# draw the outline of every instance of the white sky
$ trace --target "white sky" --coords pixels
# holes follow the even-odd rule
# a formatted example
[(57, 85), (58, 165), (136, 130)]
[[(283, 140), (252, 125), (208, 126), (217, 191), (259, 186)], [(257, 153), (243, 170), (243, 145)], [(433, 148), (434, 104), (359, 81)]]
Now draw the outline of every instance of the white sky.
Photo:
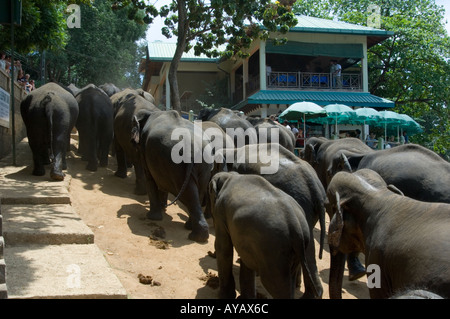
[[(171, 42), (175, 43), (177, 38), (173, 37), (168, 39), (161, 34), (161, 29), (164, 25), (163, 20), (159, 17), (154, 20), (154, 22), (150, 26), (147, 32), (147, 38), (146, 36), (148, 42), (160, 41), (167, 42)], [(446, 11), (444, 20), (447, 20), (446, 27), (448, 33), (450, 36), (450, 0), (435, 0), (437, 5), (443, 5)], [(171, 3), (171, 0), (148, 0), (147, 3), (152, 3), (158, 8), (164, 5)]]

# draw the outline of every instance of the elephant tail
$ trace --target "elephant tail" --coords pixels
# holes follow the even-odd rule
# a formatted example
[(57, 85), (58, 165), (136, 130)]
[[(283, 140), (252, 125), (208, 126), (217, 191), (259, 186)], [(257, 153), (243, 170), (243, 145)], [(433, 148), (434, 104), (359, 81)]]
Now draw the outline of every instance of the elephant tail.
[(50, 92), (41, 100), (40, 105), (45, 111), (46, 117), (48, 121), (48, 134), (49, 141), (48, 145), (50, 146), (51, 158), (53, 158), (53, 142), (52, 144), (53, 138), (53, 109), (52, 107), (48, 105), (52, 100), (52, 96), (50, 96), (54, 94)]
[(190, 179), (194, 165), (194, 164), (195, 163), (191, 162), (189, 163), (187, 168), (184, 182), (178, 194), (172, 202), (168, 204), (166, 204), (165, 208), (166, 208), (174, 204), (179, 198), (182, 195), (186, 188)]
[(321, 231), (320, 232), (320, 242), (319, 255), (319, 259), (322, 259), (324, 243), (325, 235), (326, 231), (325, 216), (325, 208), (323, 204), (318, 205), (316, 206), (319, 207), (319, 223)]

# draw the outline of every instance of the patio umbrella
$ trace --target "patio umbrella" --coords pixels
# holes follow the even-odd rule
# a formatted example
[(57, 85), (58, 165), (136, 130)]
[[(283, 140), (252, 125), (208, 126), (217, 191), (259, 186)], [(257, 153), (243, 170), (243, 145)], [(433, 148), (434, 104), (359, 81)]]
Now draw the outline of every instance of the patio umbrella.
[(328, 116), (334, 118), (335, 122), (335, 134), (337, 134), (337, 129), (338, 119), (342, 122), (346, 121), (349, 123), (352, 118), (356, 117), (356, 114), (354, 110), (348, 106), (343, 104), (330, 104), (324, 107), (324, 108)]
[(382, 118), (378, 111), (372, 108), (369, 108), (365, 107), (363, 108), (359, 108), (355, 110), (356, 116), (353, 120), (354, 122), (361, 123), (365, 125), (367, 122), (367, 124), (376, 123), (376, 122), (381, 120)]
[(405, 129), (410, 133), (414, 134), (415, 133), (419, 133), (423, 131), (423, 130), (419, 123), (417, 123), (414, 119), (409, 116), (405, 114), (398, 114), (403, 120), (404, 121), (400, 123), (400, 127), (402, 130)]
[(319, 105), (312, 102), (302, 101), (304, 102), (298, 102), (291, 105), (279, 115), (279, 118), (286, 120), (297, 120), (303, 117), (304, 132), (304, 136), (306, 136), (306, 117), (311, 118), (323, 116), (327, 115), (326, 111)]
[(399, 126), (404, 120), (399, 114), (392, 111), (380, 111), (379, 113), (382, 117), (380, 122), (379, 122), (374, 126), (381, 126), (378, 124), (384, 124), (385, 130), (385, 134), (384, 136), (386, 140), (387, 130), (387, 125), (390, 124), (397, 124), (394, 126)]

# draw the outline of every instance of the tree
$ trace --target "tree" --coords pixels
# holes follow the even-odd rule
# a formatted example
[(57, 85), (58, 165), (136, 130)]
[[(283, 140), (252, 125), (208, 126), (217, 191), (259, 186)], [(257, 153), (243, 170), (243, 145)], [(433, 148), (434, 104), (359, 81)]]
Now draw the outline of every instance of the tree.
[[(39, 65), (45, 51), (46, 71), (47, 80), (68, 83), (74, 82), (79, 86), (83, 86), (89, 83), (101, 84), (107, 82), (113, 82), (119, 86), (140, 86), (140, 76), (137, 71), (137, 64), (143, 54), (143, 50), (136, 41), (144, 37), (148, 26), (142, 19), (146, 16), (143, 11), (135, 13), (132, 21), (128, 10), (112, 11), (109, 0), (79, 0), (75, 1), (23, 0), (22, 13), (22, 25), (15, 30), (15, 42), (16, 50), (26, 57), (24, 65), (28, 71), (35, 76), (39, 75)], [(80, 6), (81, 28), (68, 29), (66, 22), (69, 15), (66, 11), (68, 4), (77, 2)], [(9, 26), (0, 27), (0, 48), (9, 48), (10, 30)]]
[[(22, 54), (26, 54), (34, 50), (60, 49), (64, 47), (68, 40), (66, 22), (66, 18), (64, 15), (64, 10), (71, 1), (67, 0), (58, 0), (54, 1), (46, 0), (22, 0), (22, 22), (21, 26), (16, 26), (14, 35), (15, 39), (15, 49)], [(11, 41), (9, 25), (0, 26), (0, 48), (10, 48)], [(88, 3), (90, 0), (80, 0), (79, 3)]]
[(337, 17), (343, 21), (362, 25), (366, 24), (371, 13), (367, 10), (369, 6), (375, 4), (380, 7), (381, 29), (395, 32), (393, 36), (368, 50), (369, 76), (369, 89), (371, 93), (394, 101), (396, 105), (394, 111), (407, 114), (417, 119), (425, 128), (424, 133), (413, 136), (411, 140), (426, 146), (439, 153), (450, 155), (450, 128), (449, 124), (450, 86), (450, 39), (444, 27), (444, 9), (436, 5), (434, 0), (362, 0), (358, 1), (344, 0), (321, 0), (314, 3), (316, 7), (310, 6), (309, 1), (299, 0), (294, 7), (294, 12), (305, 13), (304, 8), (312, 15), (320, 17)]
[[(137, 86), (140, 82), (140, 78), (137, 72), (139, 62), (142, 52), (137, 41), (144, 37), (148, 25), (141, 20), (145, 16), (142, 12), (134, 16), (134, 20), (129, 19), (129, 10), (122, 10), (112, 11), (109, 0), (96, 0), (88, 5), (81, 5), (81, 28), (68, 29), (69, 40), (64, 52), (53, 52), (54, 56), (64, 54), (67, 58), (67, 63), (64, 70), (64, 80), (69, 83), (73, 82), (80, 87), (90, 83), (101, 84), (108, 82), (112, 82), (119, 86)], [(59, 65), (49, 65), (49, 68), (55, 68)]]
[[(270, 31), (285, 33), (298, 22), (291, 11), (293, 0), (272, 2), (268, 0), (255, 1), (233, 0), (213, 0), (209, 1), (199, 0), (173, 0), (170, 5), (162, 6), (159, 11), (152, 5), (149, 5), (142, 1), (114, 1), (113, 7), (119, 8), (132, 3), (134, 7), (145, 10), (146, 14), (145, 21), (150, 24), (155, 16), (159, 15), (165, 19), (165, 27), (162, 32), (168, 38), (174, 35), (177, 37), (177, 47), (169, 71), (169, 81), (171, 89), (171, 96), (172, 106), (176, 111), (181, 111), (177, 77), (177, 69), (183, 53), (193, 49), (196, 55), (205, 54), (210, 57), (217, 57), (221, 55), (229, 58), (235, 54), (246, 56), (245, 49), (249, 48), (253, 40), (259, 37), (267, 38)], [(225, 51), (219, 50), (222, 45), (226, 45)]]

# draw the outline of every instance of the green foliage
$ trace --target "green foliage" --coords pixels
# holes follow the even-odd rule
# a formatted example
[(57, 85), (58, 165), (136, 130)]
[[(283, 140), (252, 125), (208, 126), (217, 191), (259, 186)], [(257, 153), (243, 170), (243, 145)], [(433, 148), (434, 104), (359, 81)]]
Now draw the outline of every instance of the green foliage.
[(362, 0), (358, 1), (346, 0), (327, 0), (315, 1), (313, 6), (305, 0), (299, 0), (293, 11), (300, 13), (309, 13), (314, 16), (323, 17), (337, 16), (340, 20), (365, 26), (371, 13), (367, 10), (370, 4), (375, 4), (380, 7), (381, 19), (381, 29), (393, 31), (395, 35), (370, 49), (368, 58), (369, 70), (369, 90), (373, 94), (393, 100), (396, 104), (394, 111), (410, 115), (425, 127), (424, 133), (411, 136), (410, 141), (424, 145), (449, 158), (450, 154), (450, 127), (449, 123), (450, 87), (450, 39), (444, 27), (444, 10), (435, 4), (435, 0)]
[[(22, 0), (22, 22), (21, 26), (15, 26), (15, 47), (16, 51), (25, 54), (32, 50), (43, 49), (62, 49), (68, 40), (66, 22), (63, 12), (69, 1), (30, 0), (29, 0)], [(10, 48), (11, 40), (11, 30), (9, 25), (0, 26), (0, 48)]]
[[(141, 23), (135, 23), (129, 19), (130, 15), (129, 11), (123, 10), (112, 11), (108, 0), (95, 0), (92, 5), (81, 5), (81, 28), (69, 29), (70, 40), (65, 50), (68, 62), (67, 70), (70, 68), (70, 73), (66, 73), (65, 83), (73, 82), (80, 87), (90, 83), (99, 85), (108, 82), (112, 82), (119, 86), (139, 86), (140, 81), (136, 61), (140, 61), (138, 46), (136, 41), (144, 37), (148, 25)], [(137, 22), (144, 17), (143, 13), (139, 19), (137, 12), (133, 17)]]
[[(31, 73), (33, 78), (38, 78), (42, 54), (45, 50), (46, 71), (46, 80), (58, 81), (68, 84), (72, 82), (81, 87), (87, 84), (92, 83), (99, 85), (108, 82), (112, 82), (119, 86), (140, 86), (141, 80), (138, 71), (138, 64), (143, 54), (143, 49), (136, 41), (145, 37), (147, 26), (143, 20), (145, 14), (144, 10), (131, 11), (126, 9), (113, 11), (109, 0), (79, 0), (75, 1), (23, 0), (22, 13), (22, 26), (15, 28), (15, 45), (16, 51), (28, 57), (24, 64), (27, 72)], [(68, 29), (66, 21), (70, 13), (66, 12), (67, 6), (72, 3), (80, 4), (81, 28)], [(1, 26), (0, 31), (0, 48), (7, 50), (10, 46), (10, 26)]]
[(178, 86), (175, 74), (183, 52), (193, 49), (196, 55), (204, 54), (209, 57), (223, 56), (228, 58), (236, 54), (243, 57), (248, 56), (247, 50), (253, 41), (259, 37), (266, 38), (271, 30), (284, 35), (297, 22), (292, 12), (293, 0), (286, 0), (274, 2), (267, 0), (254, 1), (234, 0), (213, 0), (209, 1), (197, 0), (174, 0), (168, 5), (162, 6), (159, 11), (152, 5), (147, 4), (143, 1), (130, 0), (126, 1), (116, 1), (112, 0), (114, 8), (123, 8), (130, 4), (135, 8), (145, 10), (146, 16), (145, 22), (151, 22), (153, 18), (159, 15), (165, 19), (165, 26), (161, 33), (169, 38), (173, 36), (177, 36), (177, 50), (172, 61), (169, 77), (173, 95), (171, 99), (175, 109), (179, 109), (180, 102), (177, 90)]

